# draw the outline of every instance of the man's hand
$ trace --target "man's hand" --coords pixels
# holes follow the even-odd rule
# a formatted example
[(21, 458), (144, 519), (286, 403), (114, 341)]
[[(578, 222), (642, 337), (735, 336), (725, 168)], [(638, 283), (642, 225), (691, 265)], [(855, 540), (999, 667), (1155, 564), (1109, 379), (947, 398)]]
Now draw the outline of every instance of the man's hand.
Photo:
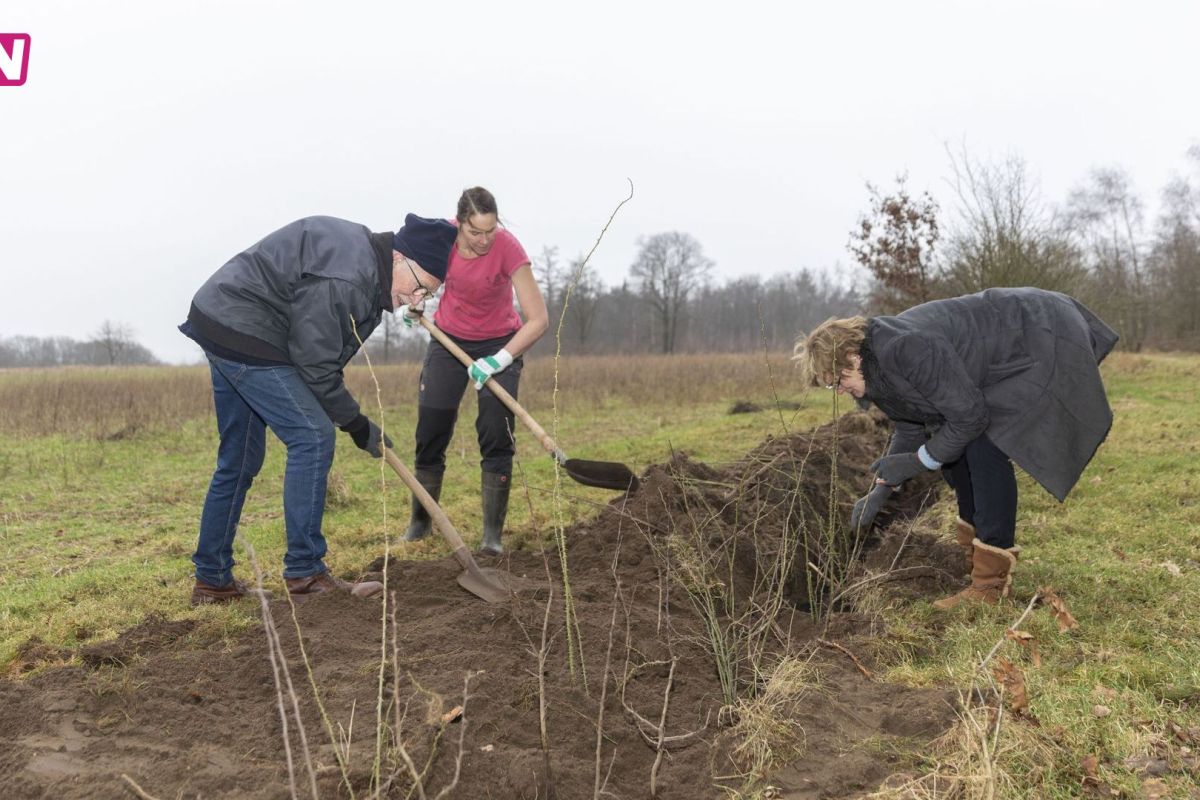
[(879, 512), (893, 493), (892, 487), (881, 484), (877, 484), (869, 493), (861, 498), (854, 504), (850, 520), (850, 529), (852, 533), (869, 532)]
[(423, 314), (424, 308), (424, 300), (414, 305), (404, 304), (397, 310), (403, 324), (406, 329), (412, 329), (419, 326), (418, 318)]
[(928, 470), (916, 452), (909, 452), (884, 456), (876, 461), (871, 465), (870, 470), (876, 474), (878, 480), (890, 487), (895, 487), (916, 476)]
[(468, 369), (469, 378), (475, 381), (475, 387), (477, 391), (481, 390), (484, 384), (491, 376), (504, 370), (514, 361), (513, 357), (506, 349), (502, 349), (493, 355), (477, 359)]
[(349, 434), (357, 447), (367, 452), (375, 458), (382, 458), (381, 442), (389, 448), (394, 447), (390, 437), (385, 436), (379, 426), (361, 413), (351, 421), (340, 428)]

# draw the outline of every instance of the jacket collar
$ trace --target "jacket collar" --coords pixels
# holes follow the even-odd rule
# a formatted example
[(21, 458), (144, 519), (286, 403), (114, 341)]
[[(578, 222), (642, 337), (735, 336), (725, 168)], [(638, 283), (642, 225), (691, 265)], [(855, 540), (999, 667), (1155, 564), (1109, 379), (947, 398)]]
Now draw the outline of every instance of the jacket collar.
[(392, 248), (393, 234), (388, 232), (370, 234), (371, 245), (377, 257), (378, 279), (380, 290), (380, 308), (393, 312), (391, 297), (393, 270)]

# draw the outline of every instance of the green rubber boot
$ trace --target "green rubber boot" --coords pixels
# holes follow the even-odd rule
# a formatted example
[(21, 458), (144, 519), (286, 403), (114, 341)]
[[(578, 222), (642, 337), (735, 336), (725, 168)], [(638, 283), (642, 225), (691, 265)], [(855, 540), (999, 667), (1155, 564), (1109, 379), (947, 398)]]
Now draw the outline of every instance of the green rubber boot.
[[(412, 508), (410, 522), (403, 539), (409, 542), (419, 541), (426, 537), (430, 531), (432, 522), (431, 518), (414, 494), (412, 498)], [(439, 498), (442, 486), (443, 473), (417, 469), (414, 474), (418, 481), (429, 493), (436, 502)]]
[(489, 555), (499, 555), (503, 553), (503, 547), (501, 543), (501, 535), (507, 512), (511, 485), (510, 476), (496, 473), (483, 472), (481, 481), (482, 491), (483, 534), (479, 553)]

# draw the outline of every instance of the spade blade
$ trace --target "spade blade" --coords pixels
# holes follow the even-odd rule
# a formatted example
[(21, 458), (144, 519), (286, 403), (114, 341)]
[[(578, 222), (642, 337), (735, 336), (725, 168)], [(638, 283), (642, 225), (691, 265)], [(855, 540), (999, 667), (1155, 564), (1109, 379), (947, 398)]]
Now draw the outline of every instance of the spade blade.
[(594, 461), (570, 458), (562, 462), (562, 467), (572, 479), (581, 484), (593, 487), (633, 492), (639, 487), (639, 480), (626, 465), (613, 462)]

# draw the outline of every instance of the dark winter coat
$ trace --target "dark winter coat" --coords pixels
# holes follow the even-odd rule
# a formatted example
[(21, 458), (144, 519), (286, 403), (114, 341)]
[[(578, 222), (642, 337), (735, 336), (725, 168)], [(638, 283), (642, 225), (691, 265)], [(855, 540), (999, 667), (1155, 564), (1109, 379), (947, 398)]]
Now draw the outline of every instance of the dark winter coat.
[(383, 309), (390, 309), (392, 262), (392, 233), (372, 233), (362, 225), (331, 217), (320, 216), (301, 219), (277, 230), (218, 269), (196, 293), (184, 332), (215, 354), (260, 364), (281, 363), (293, 365), (336, 425), (345, 425), (359, 414), (359, 406), (344, 385), (343, 368), (380, 322)]
[[(1079, 302), (1063, 294), (1032, 288), (989, 289), (977, 294), (925, 303), (895, 315), (869, 319), (862, 351), (866, 396), (897, 424), (890, 452), (912, 452), (924, 443), (929, 456), (946, 464), (959, 459), (968, 443), (983, 434), (1060, 501), (1065, 498), (1111, 428), (1112, 416), (1098, 367), (1120, 337)], [(926, 430), (936, 430), (926, 442)]]

